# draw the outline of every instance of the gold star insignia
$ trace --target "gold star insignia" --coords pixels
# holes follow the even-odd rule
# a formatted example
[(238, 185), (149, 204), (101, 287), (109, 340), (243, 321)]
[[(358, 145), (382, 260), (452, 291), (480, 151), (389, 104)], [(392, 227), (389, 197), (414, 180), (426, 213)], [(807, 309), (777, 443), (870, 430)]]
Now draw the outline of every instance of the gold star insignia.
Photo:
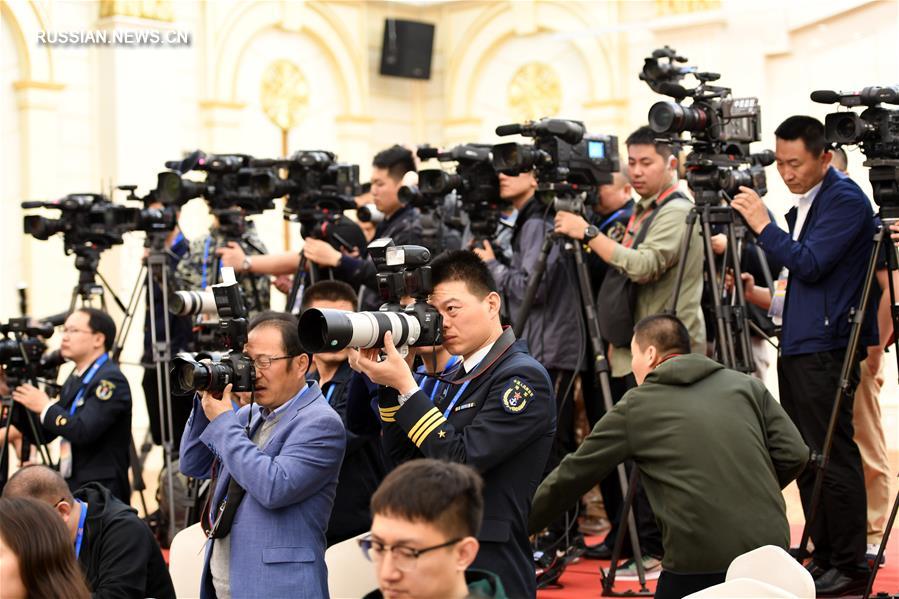
[(443, 438), (445, 438), (446, 434), (446, 432), (445, 431), (441, 429), (438, 433), (438, 437), (442, 439)]

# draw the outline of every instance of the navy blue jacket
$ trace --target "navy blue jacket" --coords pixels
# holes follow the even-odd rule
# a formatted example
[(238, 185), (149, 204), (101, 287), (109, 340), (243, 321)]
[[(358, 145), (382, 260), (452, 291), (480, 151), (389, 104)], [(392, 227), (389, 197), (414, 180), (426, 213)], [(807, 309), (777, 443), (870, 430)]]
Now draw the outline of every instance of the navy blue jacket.
[[(758, 236), (758, 243), (766, 252), (790, 270), (783, 316), (783, 330), (780, 346), (782, 355), (796, 355), (843, 349), (848, 346), (851, 310), (858, 305), (875, 234), (875, 221), (870, 201), (856, 183), (831, 167), (825, 175), (822, 186), (813, 202), (798, 240), (791, 240), (797, 214), (797, 208), (791, 209), (786, 216), (791, 234), (784, 232), (773, 222), (767, 225)], [(860, 344), (861, 348), (877, 343), (877, 327), (876, 318), (877, 294), (871, 294), (871, 300), (867, 306)]]
[(379, 409), (383, 427), (383, 442), (396, 464), (412, 459), (426, 457), (467, 464), (480, 472), (484, 480), (484, 516), (478, 536), (480, 550), (472, 567), (497, 573), (510, 597), (534, 597), (536, 589), (532, 552), (527, 532), (527, 522), (532, 499), (544, 471), (555, 431), (555, 401), (549, 376), (544, 368), (527, 353), (527, 346), (522, 340), (516, 341), (511, 329), (507, 329), (497, 343), (513, 344), (494, 361), (490, 352), (472, 372), (475, 377), (464, 388), (451, 384), (446, 393), (437, 393), (433, 404), (426, 391), (418, 390), (400, 408), (395, 390), (382, 388), (379, 399)]

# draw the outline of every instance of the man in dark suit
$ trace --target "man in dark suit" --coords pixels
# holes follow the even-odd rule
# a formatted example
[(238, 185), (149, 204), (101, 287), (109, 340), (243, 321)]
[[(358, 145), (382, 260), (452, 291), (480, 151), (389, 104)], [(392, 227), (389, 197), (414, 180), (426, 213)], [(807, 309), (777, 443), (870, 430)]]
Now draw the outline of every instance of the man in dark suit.
[(194, 407), (181, 442), (180, 467), (184, 474), (198, 478), (212, 478), (210, 497), (201, 521), (209, 536), (200, 590), (201, 597), (328, 597), (327, 572), (324, 560), (325, 534), (345, 445), (345, 431), (339, 417), (328, 404), (316, 383), (304, 380), (311, 359), (300, 344), (295, 317), (285, 313), (262, 312), (250, 322), (245, 354), (252, 359), (255, 375), (254, 403), (233, 412), (230, 383), (218, 399), (208, 391), (194, 399)]
[(61, 436), (59, 469), (73, 491), (90, 482), (98, 482), (110, 490), (116, 497), (128, 505), (131, 493), (128, 476), (132, 404), (129, 384), (109, 354), (115, 340), (116, 328), (111, 316), (96, 308), (82, 308), (69, 315), (64, 324), (61, 352), (63, 357), (75, 363), (75, 369), (63, 385), (59, 401), (53, 404), (45, 392), (29, 384), (19, 386), (13, 392), (13, 399), (39, 415), (46, 442)]
[[(809, 526), (815, 549), (810, 567), (819, 597), (863, 591), (867, 577), (866, 551), (866, 494), (859, 450), (853, 438), (853, 399), (859, 379), (859, 365), (866, 347), (877, 343), (876, 294), (871, 294), (869, 306), (858, 306), (873, 242), (875, 223), (871, 203), (857, 184), (830, 166), (831, 154), (826, 148), (823, 124), (810, 116), (792, 116), (776, 128), (776, 166), (791, 193), (797, 194), (796, 205), (786, 216), (790, 233), (781, 230), (770, 219), (763, 203), (754, 191), (743, 186), (732, 202), (758, 236), (758, 245), (787, 268), (784, 302), (774, 298), (772, 316), (782, 317), (783, 329), (777, 368), (781, 403), (799, 429), (807, 445), (821, 453), (837, 391), (841, 387), (840, 373), (856, 308), (864, 313), (859, 356), (853, 356), (848, 384), (835, 427), (832, 447), (815, 519)], [(745, 276), (747, 300), (768, 309), (773, 305), (768, 290), (755, 287), (753, 279)], [(810, 510), (815, 473), (809, 469), (797, 479), (807, 518)]]
[(484, 518), (478, 537), (481, 547), (473, 567), (497, 573), (510, 597), (533, 597), (536, 592), (536, 576), (526, 528), (531, 501), (547, 461), (555, 429), (555, 403), (548, 372), (528, 354), (524, 341), (516, 340), (511, 329), (503, 329), (500, 323), (500, 295), (485, 263), (469, 251), (453, 251), (440, 256), (431, 263), (434, 288), (429, 301), (443, 317), (443, 346), (452, 354), (462, 357), (459, 366), (445, 377), (440, 387), (432, 392), (433, 400), (419, 387), (408, 364), (397, 351), (389, 334), (385, 336), (386, 359), (378, 363), (376, 350), (350, 351), (350, 365), (382, 386), (379, 405), (385, 446), (396, 463), (420, 457), (442, 459), (472, 466), (484, 477)]

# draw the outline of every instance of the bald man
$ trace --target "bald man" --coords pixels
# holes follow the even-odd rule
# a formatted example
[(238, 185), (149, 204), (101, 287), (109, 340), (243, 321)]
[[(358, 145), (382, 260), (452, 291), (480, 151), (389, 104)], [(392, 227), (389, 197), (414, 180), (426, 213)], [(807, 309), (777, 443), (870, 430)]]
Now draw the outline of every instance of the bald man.
[(72, 493), (64, 478), (55, 470), (42, 465), (32, 465), (21, 469), (10, 478), (3, 491), (3, 497), (32, 497), (53, 506), (70, 532), (76, 556), (95, 599), (138, 597), (175, 598), (174, 588), (159, 547), (148, 526), (137, 516), (136, 511), (113, 496), (109, 490), (97, 483), (89, 483)]

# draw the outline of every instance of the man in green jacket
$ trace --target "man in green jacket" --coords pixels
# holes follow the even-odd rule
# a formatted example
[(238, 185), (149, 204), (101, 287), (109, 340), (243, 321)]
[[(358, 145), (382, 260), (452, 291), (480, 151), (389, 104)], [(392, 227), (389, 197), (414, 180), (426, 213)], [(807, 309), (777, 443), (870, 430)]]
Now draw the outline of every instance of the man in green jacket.
[(729, 369), (699, 354), (690, 354), (690, 336), (683, 324), (673, 316), (659, 314), (642, 319), (635, 327), (631, 345), (633, 371), (639, 386), (629, 391), (613, 410), (603, 417), (577, 451), (565, 458), (537, 489), (529, 522), (529, 531), (538, 531), (626, 459), (633, 459), (640, 470), (643, 484), (662, 531), (664, 551), (663, 570), (655, 595), (657, 599), (680, 597), (723, 581), (728, 564), (737, 556), (768, 543), (788, 549), (790, 534), (781, 490), (803, 470), (809, 459), (809, 451), (793, 423), (760, 381)]

